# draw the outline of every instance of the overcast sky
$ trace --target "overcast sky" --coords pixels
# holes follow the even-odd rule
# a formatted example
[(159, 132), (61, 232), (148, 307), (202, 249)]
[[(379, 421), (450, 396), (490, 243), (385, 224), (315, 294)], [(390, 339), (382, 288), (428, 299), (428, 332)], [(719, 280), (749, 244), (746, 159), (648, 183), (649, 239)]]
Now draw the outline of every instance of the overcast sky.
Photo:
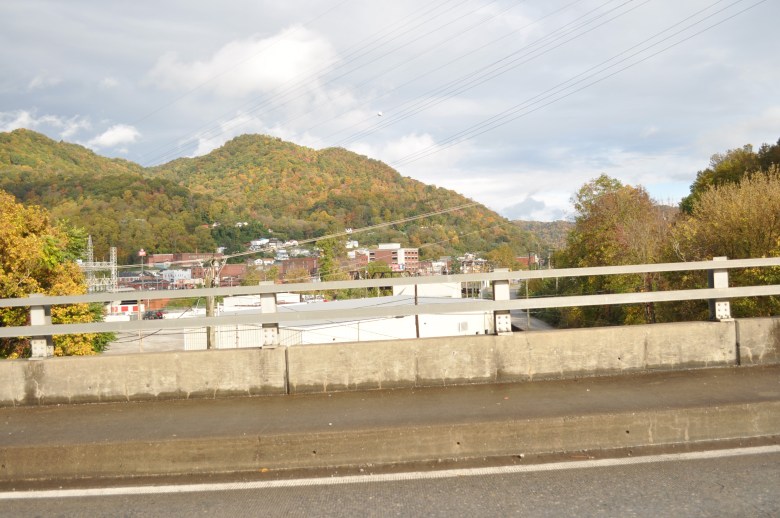
[(712, 154), (748, 144), (776, 143), (780, 137), (780, 2), (773, 0), (270, 0), (184, 1), (2, 0), (0, 7), (0, 132), (26, 126), (58, 140), (80, 143), (105, 156), (120, 156), (147, 166), (205, 153), (243, 133), (264, 133), (315, 148), (340, 146), (388, 163), (405, 176), (459, 192), (513, 219), (555, 220), (573, 216), (569, 198), (583, 183), (604, 173), (632, 185), (643, 185), (659, 201), (677, 203)]

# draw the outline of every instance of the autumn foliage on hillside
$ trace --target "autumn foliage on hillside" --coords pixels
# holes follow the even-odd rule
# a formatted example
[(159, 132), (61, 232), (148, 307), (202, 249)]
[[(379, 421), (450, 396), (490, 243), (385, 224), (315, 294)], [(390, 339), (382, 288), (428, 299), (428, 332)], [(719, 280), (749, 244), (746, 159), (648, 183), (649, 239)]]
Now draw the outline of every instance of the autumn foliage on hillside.
[[(213, 199), (210, 216), (215, 221), (226, 222), (246, 220), (260, 222), (262, 226), (288, 238), (311, 239), (348, 228), (361, 228), (468, 204), (469, 200), (455, 192), (423, 183), (403, 176), (382, 162), (339, 148), (331, 148), (318, 151), (266, 136), (245, 135), (236, 138), (203, 157), (177, 160), (153, 169), (151, 174), (189, 188)], [(386, 241), (400, 241), (407, 246), (420, 247), (423, 258), (467, 251), (487, 251), (507, 242), (520, 253), (538, 249), (539, 244), (533, 235), (512, 225), (502, 217), (480, 205), (463, 210), (361, 234), (360, 241), (370, 244)]]
[[(151, 253), (202, 251), (224, 246), (228, 252), (242, 251), (250, 240), (266, 235), (287, 239), (315, 239), (346, 228), (356, 229), (469, 204), (470, 200), (454, 192), (407, 178), (383, 163), (339, 148), (314, 150), (265, 135), (246, 135), (236, 138), (208, 154), (197, 158), (184, 158), (150, 169), (127, 161), (104, 158), (80, 146), (52, 140), (29, 130), (0, 133), (0, 188), (10, 192), (22, 203), (47, 206), (55, 219), (67, 219), (93, 236), (97, 257), (106, 257), (110, 246), (118, 246), (120, 262), (134, 262), (134, 255), (141, 247)], [(361, 233), (359, 239), (363, 245), (396, 240), (407, 246), (420, 247), (423, 259), (467, 252), (486, 252), (501, 245), (510, 245), (519, 255), (542, 248), (536, 237), (479, 204), (466, 209)], [(234, 232), (236, 222), (249, 223)]]
[(144, 177), (142, 167), (127, 161), (104, 158), (78, 145), (55, 142), (40, 134), (26, 130), (16, 130), (10, 133), (0, 133), (0, 189), (12, 194), (23, 204), (47, 207), (54, 220), (68, 220), (75, 226), (83, 228), (92, 235), (97, 257), (107, 257), (110, 246), (118, 246), (120, 261), (129, 261), (140, 248), (183, 252), (199, 249), (213, 249), (215, 245), (208, 228), (201, 228), (207, 218), (209, 202), (172, 182)]

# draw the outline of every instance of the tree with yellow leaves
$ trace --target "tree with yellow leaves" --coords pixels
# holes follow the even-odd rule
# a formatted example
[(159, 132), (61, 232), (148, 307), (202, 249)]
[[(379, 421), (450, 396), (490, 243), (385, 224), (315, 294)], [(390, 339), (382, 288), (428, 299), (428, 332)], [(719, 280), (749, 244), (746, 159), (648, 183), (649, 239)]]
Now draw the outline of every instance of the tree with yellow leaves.
[[(67, 295), (82, 294), (86, 292), (83, 275), (75, 262), (84, 246), (84, 234), (76, 229), (67, 229), (64, 225), (52, 223), (49, 213), (41, 207), (20, 205), (8, 192), (0, 191), (0, 253), (0, 298), (20, 298), (37, 293), (48, 295)], [(103, 346), (97, 334), (56, 336), (54, 342), (56, 355), (84, 355), (93, 354)], [(95, 321), (98, 317), (86, 303), (66, 306), (53, 306), (52, 311), (52, 323), (82, 323)], [(24, 338), (2, 338), (0, 342), (0, 358), (17, 358), (29, 355), (29, 340)], [(21, 326), (29, 323), (28, 307), (15, 308), (0, 308), (0, 326)]]
[[(737, 259), (780, 256), (780, 167), (773, 165), (766, 170), (750, 171), (738, 182), (716, 185), (701, 191), (691, 207), (691, 213), (678, 222), (671, 234), (671, 247), (676, 259), (687, 261), (709, 260), (719, 256)], [(732, 315), (736, 317), (753, 317), (777, 315), (780, 311), (780, 298), (775, 296), (757, 298), (735, 299), (731, 302)], [(729, 273), (730, 286), (746, 286), (766, 284), (777, 284), (780, 280), (780, 268), (759, 268), (757, 269), (733, 270)], [(703, 276), (686, 276), (681, 279), (682, 289), (705, 287)], [(691, 319), (706, 314), (707, 309), (704, 304), (698, 304), (698, 314), (689, 311)], [(682, 313), (683, 309), (677, 308), (677, 312)], [(679, 304), (683, 308), (691, 306)]]

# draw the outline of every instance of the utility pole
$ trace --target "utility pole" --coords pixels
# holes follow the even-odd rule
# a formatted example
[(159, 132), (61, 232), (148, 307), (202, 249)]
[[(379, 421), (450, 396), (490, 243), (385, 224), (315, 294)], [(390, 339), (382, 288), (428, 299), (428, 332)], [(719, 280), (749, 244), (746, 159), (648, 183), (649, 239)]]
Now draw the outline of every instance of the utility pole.
[[(220, 261), (216, 258), (211, 260), (209, 265), (204, 272), (204, 280), (207, 288), (211, 288), (218, 287), (219, 283), (219, 272), (221, 268)], [(208, 349), (212, 349), (216, 348), (215, 328), (208, 324), (206, 331), (207, 331), (206, 336), (207, 340), (206, 347)], [(215, 297), (209, 294), (206, 298), (206, 316), (211, 317), (215, 316)]]
[[(415, 322), (416, 334), (416, 338), (420, 338), (419, 314), (415, 313)], [(414, 288), (414, 305), (417, 306), (418, 304), (418, 284), (415, 283)]]

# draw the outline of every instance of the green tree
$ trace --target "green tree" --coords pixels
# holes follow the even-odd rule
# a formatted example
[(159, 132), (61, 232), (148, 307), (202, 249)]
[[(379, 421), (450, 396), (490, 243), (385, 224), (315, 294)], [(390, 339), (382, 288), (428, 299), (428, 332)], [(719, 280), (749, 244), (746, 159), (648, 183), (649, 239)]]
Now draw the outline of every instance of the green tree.
[(389, 265), (382, 261), (373, 261), (368, 263), (365, 269), (367, 278), (379, 278), (385, 275), (392, 273), (392, 270)]
[[(392, 274), (392, 270), (389, 265), (382, 261), (372, 261), (367, 264), (365, 268), (364, 277), (371, 279), (380, 278)], [(372, 290), (356, 290), (355, 297), (372, 297), (387, 296), (392, 295), (392, 287), (377, 287)]]
[(320, 254), (318, 262), (319, 276), (322, 281), (344, 280), (349, 277), (341, 267), (342, 262), (346, 257), (346, 248), (342, 241), (335, 238), (328, 238), (316, 242), (316, 246), (320, 249)]
[(299, 268), (294, 268), (286, 272), (284, 279), (284, 283), (298, 283), (309, 282), (311, 281), (311, 277), (308, 270), (302, 267), (297, 267)]
[(574, 227), (569, 234), (565, 255), (571, 265), (584, 267), (657, 262), (662, 254), (665, 235), (672, 222), (670, 211), (654, 202), (643, 187), (624, 185), (615, 179), (604, 175), (584, 185), (572, 199), (577, 214)]
[(485, 258), (493, 264), (494, 268), (507, 268), (511, 271), (520, 270), (521, 265), (517, 258), (516, 254), (512, 247), (508, 244), (504, 244), (486, 253)]
[(256, 286), (259, 282), (277, 281), (280, 275), (278, 266), (274, 266), (268, 267), (253, 267), (249, 268), (242, 282), (242, 286)]
[[(26, 207), (17, 203), (11, 194), (0, 191), (0, 251), (0, 298), (20, 298), (36, 293), (51, 295), (67, 295), (82, 294), (86, 292), (83, 275), (74, 261), (83, 250), (84, 232), (53, 224), (47, 211), (37, 206)], [(58, 336), (54, 337), (55, 355), (82, 355), (93, 354), (105, 345), (97, 335), (92, 334)], [(65, 306), (53, 306), (52, 311), (52, 323), (84, 323), (96, 321), (97, 317), (88, 304), (77, 304)], [(0, 339), (0, 357), (15, 358), (29, 355), (29, 340), (16, 338)], [(28, 308), (0, 308), (0, 326), (21, 326), (28, 324)]]
[(757, 153), (753, 151), (752, 145), (748, 144), (740, 148), (729, 150), (725, 153), (717, 153), (711, 157), (709, 167), (703, 171), (699, 171), (695, 180), (690, 188), (691, 194), (682, 200), (681, 207), (686, 213), (691, 213), (696, 202), (703, 193), (713, 187), (739, 183), (744, 178), (749, 177), (757, 173), (766, 172), (774, 165), (780, 165), (780, 140), (777, 145), (771, 146), (763, 144)]
[[(663, 257), (667, 235), (673, 219), (670, 208), (664, 208), (653, 201), (644, 188), (625, 185), (613, 178), (603, 175), (582, 186), (572, 199), (577, 214), (573, 228), (569, 234), (566, 248), (554, 258), (558, 265), (564, 267), (587, 267), (650, 263), (659, 262)], [(630, 307), (600, 306), (566, 309), (548, 312), (561, 326), (568, 327), (655, 322), (657, 317), (654, 304)], [(658, 275), (646, 274), (566, 279), (559, 287), (564, 294), (620, 293), (638, 291), (654, 291), (660, 287), (661, 279)], [(546, 283), (543, 291), (551, 289), (552, 284)]]

